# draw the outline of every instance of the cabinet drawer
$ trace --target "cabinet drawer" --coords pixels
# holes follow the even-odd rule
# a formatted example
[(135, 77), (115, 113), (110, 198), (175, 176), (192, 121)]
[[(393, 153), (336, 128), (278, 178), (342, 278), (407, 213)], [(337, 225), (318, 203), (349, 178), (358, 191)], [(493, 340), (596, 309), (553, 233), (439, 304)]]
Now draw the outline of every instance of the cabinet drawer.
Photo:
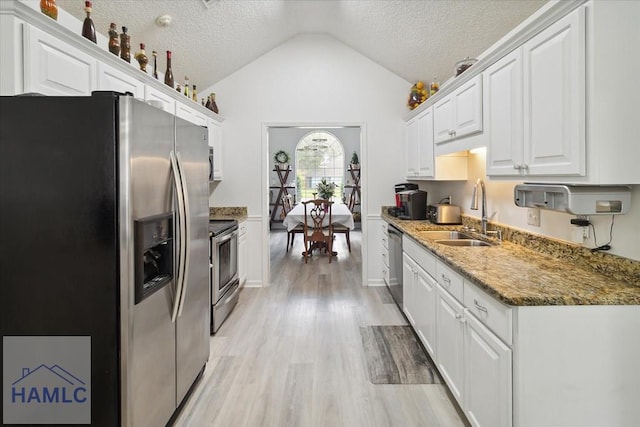
[(439, 284), (455, 298), (459, 301), (463, 303), (463, 278), (449, 267), (445, 265), (440, 261), (436, 261), (436, 273), (435, 277)]
[(483, 291), (478, 287), (468, 280), (464, 280), (464, 304), (469, 311), (508, 345), (512, 346), (512, 309), (508, 306), (503, 304)]
[(419, 266), (423, 268), (426, 272), (432, 276), (436, 276), (436, 257), (429, 251), (414, 241), (408, 238), (403, 238), (403, 251), (405, 252), (415, 260)]

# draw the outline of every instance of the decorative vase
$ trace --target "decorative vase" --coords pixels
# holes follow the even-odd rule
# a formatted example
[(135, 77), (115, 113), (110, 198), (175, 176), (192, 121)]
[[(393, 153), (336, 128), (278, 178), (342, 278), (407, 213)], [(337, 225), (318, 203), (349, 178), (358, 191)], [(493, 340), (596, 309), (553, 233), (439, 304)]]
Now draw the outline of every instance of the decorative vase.
[(55, 20), (57, 20), (58, 13), (58, 9), (56, 5), (56, 0), (41, 0), (40, 3), (40, 8), (42, 13), (46, 15)]

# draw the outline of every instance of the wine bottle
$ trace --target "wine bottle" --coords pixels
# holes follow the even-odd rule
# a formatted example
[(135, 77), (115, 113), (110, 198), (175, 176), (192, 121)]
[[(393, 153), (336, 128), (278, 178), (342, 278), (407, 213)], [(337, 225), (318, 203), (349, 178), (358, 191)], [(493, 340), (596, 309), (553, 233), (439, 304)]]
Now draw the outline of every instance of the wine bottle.
[(96, 32), (94, 24), (91, 18), (92, 5), (91, 1), (85, 1), (85, 7), (86, 17), (83, 24), (82, 31), (82, 36), (90, 40), (96, 44)]
[(166, 71), (164, 76), (164, 80), (165, 84), (173, 88), (174, 86), (174, 79), (171, 66), (171, 51), (166, 51), (167, 59), (167, 66)]
[(120, 39), (121, 51), (120, 55), (123, 60), (130, 63), (131, 59), (130, 50), (130, 37), (127, 33), (127, 27), (123, 26), (121, 36), (120, 34)]
[(197, 103), (198, 101), (196, 86), (197, 85), (193, 84), (192, 89), (192, 100)]

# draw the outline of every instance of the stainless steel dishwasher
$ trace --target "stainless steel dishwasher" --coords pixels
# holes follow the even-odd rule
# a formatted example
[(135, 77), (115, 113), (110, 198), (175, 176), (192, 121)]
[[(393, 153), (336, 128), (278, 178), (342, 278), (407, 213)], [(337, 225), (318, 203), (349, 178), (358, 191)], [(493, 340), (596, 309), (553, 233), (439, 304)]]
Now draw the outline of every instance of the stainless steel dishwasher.
[(402, 238), (403, 234), (402, 231), (390, 224), (388, 225), (389, 263), (389, 277), (388, 288), (393, 298), (401, 311), (403, 310), (402, 304), (403, 304), (402, 261)]

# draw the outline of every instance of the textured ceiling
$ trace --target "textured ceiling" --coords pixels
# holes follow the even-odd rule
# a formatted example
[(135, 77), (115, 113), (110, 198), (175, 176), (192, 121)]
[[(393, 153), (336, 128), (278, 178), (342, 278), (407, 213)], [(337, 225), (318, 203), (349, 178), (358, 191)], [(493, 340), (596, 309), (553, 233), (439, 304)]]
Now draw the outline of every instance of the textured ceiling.
[[(543, 5), (547, 0), (208, 0), (206, 6), (204, 0), (93, 0), (93, 18), (98, 32), (107, 35), (110, 21), (128, 27), (131, 38), (132, 54), (137, 51), (140, 42), (145, 42), (148, 55), (153, 49), (162, 54), (157, 63), (160, 71), (165, 69), (164, 51), (173, 50), (173, 70), (178, 83), (186, 73), (199, 88), (207, 88), (299, 33), (326, 33), (410, 82), (421, 80), (429, 81), (435, 76), (443, 82), (453, 75), (455, 62), (467, 56), (476, 57)], [(57, 0), (58, 6), (82, 20), (84, 0)], [(157, 17), (166, 14), (172, 17), (171, 26), (162, 28), (154, 23)]]

